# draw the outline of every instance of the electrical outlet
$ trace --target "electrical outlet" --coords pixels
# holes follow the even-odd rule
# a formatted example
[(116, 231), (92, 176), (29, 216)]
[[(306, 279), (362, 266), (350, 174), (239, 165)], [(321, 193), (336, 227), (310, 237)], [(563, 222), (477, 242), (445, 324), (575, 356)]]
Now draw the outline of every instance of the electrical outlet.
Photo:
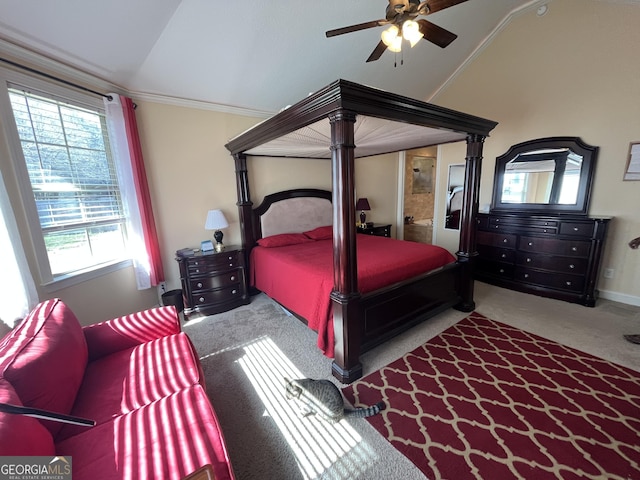
[(604, 271), (603, 276), (608, 279), (613, 279), (615, 275), (615, 270), (611, 268), (605, 268)]

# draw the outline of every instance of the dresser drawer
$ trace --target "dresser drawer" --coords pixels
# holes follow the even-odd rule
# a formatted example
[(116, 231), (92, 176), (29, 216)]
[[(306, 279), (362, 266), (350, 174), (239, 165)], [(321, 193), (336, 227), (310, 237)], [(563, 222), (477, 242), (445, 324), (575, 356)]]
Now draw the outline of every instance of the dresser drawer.
[(516, 263), (521, 266), (538, 269), (548, 270), (554, 272), (584, 275), (587, 270), (588, 261), (586, 258), (543, 255), (523, 252), (517, 253), (517, 259)]
[(489, 231), (508, 231), (512, 232), (516, 231), (521, 233), (528, 232), (547, 234), (556, 234), (559, 222), (554, 220), (510, 217), (489, 217)]
[(189, 258), (187, 261), (187, 265), (190, 275), (206, 274), (212, 272), (228, 270), (240, 267), (240, 261), (239, 252), (234, 251), (232, 252), (225, 252), (198, 257)]
[(562, 240), (558, 239), (537, 237), (521, 236), (518, 247), (519, 251), (538, 253), (543, 253), (581, 257), (588, 257), (591, 246), (591, 242), (585, 241)]
[(517, 236), (510, 234), (504, 234), (480, 231), (477, 231), (477, 243), (483, 245), (493, 246), (512, 249), (516, 247), (516, 242)]
[(480, 258), (479, 258), (476, 265), (479, 272), (483, 274), (501, 278), (504, 279), (509, 279), (513, 278), (514, 270), (515, 266), (512, 264), (490, 261)]
[(237, 269), (232, 271), (212, 276), (196, 277), (190, 278), (190, 284), (192, 292), (197, 292), (197, 291), (221, 288), (235, 284), (243, 280), (242, 277), (242, 269)]
[(587, 223), (577, 222), (562, 222), (560, 226), (560, 234), (574, 236), (591, 237), (594, 232), (594, 223), (592, 222)]
[(516, 267), (515, 274), (515, 280), (535, 284), (552, 288), (560, 289), (575, 292), (579, 292), (583, 290), (585, 280), (584, 276), (539, 271), (521, 267)]
[(198, 293), (192, 293), (192, 308), (196, 308), (199, 306), (205, 306), (205, 305), (222, 303), (228, 301), (232, 301), (243, 294), (243, 290), (239, 284), (235, 284), (221, 289), (215, 290), (205, 291)]
[(514, 263), (516, 256), (516, 251), (512, 249), (507, 249), (496, 247), (484, 245), (478, 245), (477, 249), (480, 256), (484, 259), (503, 262), (508, 263)]

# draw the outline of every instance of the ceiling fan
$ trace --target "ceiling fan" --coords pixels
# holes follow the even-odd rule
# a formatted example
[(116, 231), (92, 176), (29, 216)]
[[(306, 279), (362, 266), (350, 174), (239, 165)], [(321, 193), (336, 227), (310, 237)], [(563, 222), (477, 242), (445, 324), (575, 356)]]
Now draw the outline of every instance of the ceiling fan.
[(409, 41), (412, 47), (422, 38), (444, 48), (456, 39), (457, 35), (424, 19), (413, 20), (419, 16), (425, 16), (469, 0), (389, 0), (389, 4), (386, 9), (385, 19), (376, 20), (327, 31), (326, 36), (331, 37), (379, 26), (390, 25), (390, 27), (382, 32), (382, 38), (367, 60), (367, 62), (378, 60), (387, 48), (395, 53), (401, 51), (401, 43), (403, 38)]

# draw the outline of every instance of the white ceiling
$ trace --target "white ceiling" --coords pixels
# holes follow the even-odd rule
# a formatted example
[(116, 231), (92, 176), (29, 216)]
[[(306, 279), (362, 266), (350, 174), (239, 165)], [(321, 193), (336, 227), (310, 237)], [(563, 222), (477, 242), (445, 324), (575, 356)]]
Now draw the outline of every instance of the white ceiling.
[(330, 38), (324, 37), (327, 30), (384, 18), (387, 0), (360, 0), (284, 1), (248, 0), (231, 2), (218, 0), (120, 0), (98, 1), (76, 0), (0, 0), (0, 37), (104, 79), (135, 93), (171, 97), (266, 112), (275, 112), (339, 78), (345, 79), (427, 101), (468, 58), (516, 15), (547, 2), (543, 0), (471, 0), (428, 16), (428, 20), (457, 34), (458, 38), (444, 50), (424, 40), (413, 48), (403, 47), (404, 64), (400, 65), (401, 56), (386, 51), (377, 62), (364, 62), (379, 41), (383, 26)]

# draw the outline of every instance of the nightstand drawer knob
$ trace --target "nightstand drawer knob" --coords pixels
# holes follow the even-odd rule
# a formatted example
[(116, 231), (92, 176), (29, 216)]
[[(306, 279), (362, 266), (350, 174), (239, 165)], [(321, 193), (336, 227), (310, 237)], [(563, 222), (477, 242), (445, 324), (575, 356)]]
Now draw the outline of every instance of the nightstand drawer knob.
[(229, 267), (233, 267), (233, 263), (231, 263), (230, 262)]
[(204, 285), (200, 282), (198, 282), (197, 285), (198, 288), (202, 288), (203, 286)]
[(229, 256), (228, 259), (231, 260), (233, 259), (233, 256)]
[(203, 297), (201, 297), (198, 299), (200, 303), (204, 303), (205, 302), (205, 298)]
[(237, 291), (235, 288), (234, 291), (233, 289), (231, 293), (235, 295), (237, 292)]
[(235, 276), (231, 276), (230, 279), (231, 281), (235, 281), (236, 277)]
[(200, 273), (200, 271), (201, 270), (197, 269), (196, 268), (195, 273)]

